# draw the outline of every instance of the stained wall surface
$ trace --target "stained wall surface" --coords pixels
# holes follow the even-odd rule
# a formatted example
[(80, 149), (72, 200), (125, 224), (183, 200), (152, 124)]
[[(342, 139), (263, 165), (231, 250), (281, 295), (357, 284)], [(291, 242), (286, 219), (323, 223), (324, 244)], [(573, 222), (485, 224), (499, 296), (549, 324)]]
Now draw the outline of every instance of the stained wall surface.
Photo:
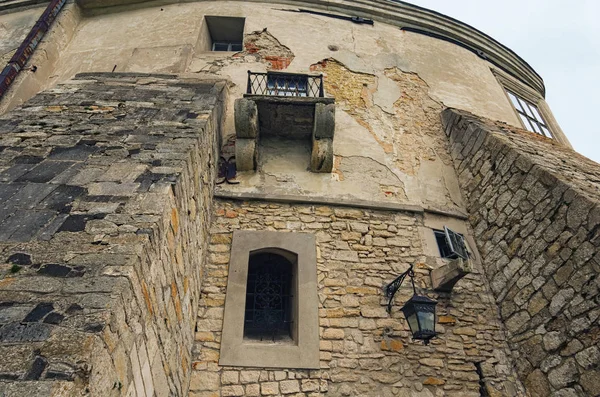
[[(227, 1), (211, 2), (204, 1), (166, 5), (135, 5), (81, 12), (76, 8), (67, 8), (48, 37), (47, 42), (61, 38), (60, 54), (47, 53), (47, 59), (37, 59), (38, 73), (24, 77), (21, 90), (25, 97), (13, 99), (14, 105), (40, 89), (47, 88), (80, 72), (139, 72), (215, 74), (233, 81), (231, 100), (241, 96), (246, 88), (247, 71), (277, 70), (325, 74), (326, 94), (337, 99), (336, 136), (334, 143), (335, 167), (333, 175), (315, 175), (307, 172), (307, 147), (282, 147), (279, 142), (265, 142), (261, 152), (260, 172), (240, 176), (240, 185), (229, 190), (239, 193), (263, 193), (351, 199), (417, 205), (427, 208), (465, 213), (441, 128), (438, 113), (447, 106), (463, 109), (480, 115), (518, 125), (518, 120), (503, 90), (490, 69), (492, 65), (471, 52), (452, 43), (401, 30), (397, 27), (377, 22), (372, 27), (324, 16), (293, 12), (297, 7), (264, 3)], [(207, 32), (204, 15), (245, 17), (245, 49), (238, 54), (206, 52)], [(229, 113), (223, 138), (225, 145), (234, 136), (233, 117)]]
[[(19, 46), (42, 13), (44, 8), (36, 7), (36, 8), (13, 12), (10, 12), (0, 16), (0, 67), (4, 69), (4, 66), (10, 59)], [(0, 11), (9, 11), (2, 9), (7, 6), (0, 2)]]

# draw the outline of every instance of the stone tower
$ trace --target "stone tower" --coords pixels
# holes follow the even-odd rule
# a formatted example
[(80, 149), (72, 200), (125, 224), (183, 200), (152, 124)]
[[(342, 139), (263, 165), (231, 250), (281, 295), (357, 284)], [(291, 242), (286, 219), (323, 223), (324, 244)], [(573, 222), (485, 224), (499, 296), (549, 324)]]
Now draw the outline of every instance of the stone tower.
[[(56, 0), (52, 1), (0, 1), (0, 54), (6, 63), (0, 88), (0, 396), (185, 396), (196, 397), (257, 396), (562, 396), (600, 396), (600, 252), (600, 166), (574, 152), (546, 104), (543, 80), (527, 63), (510, 50), (474, 28), (430, 10), (393, 0), (231, 1)], [(401, 310), (413, 294), (436, 300), (435, 336), (423, 344)], [(391, 298), (387, 286), (408, 270), (408, 276)]]

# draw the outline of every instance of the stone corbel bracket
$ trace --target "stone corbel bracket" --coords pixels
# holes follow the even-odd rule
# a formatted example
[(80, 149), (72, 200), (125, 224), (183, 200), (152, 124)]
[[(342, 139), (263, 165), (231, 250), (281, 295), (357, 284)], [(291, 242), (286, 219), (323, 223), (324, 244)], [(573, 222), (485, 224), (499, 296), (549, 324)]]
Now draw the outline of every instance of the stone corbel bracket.
[(312, 139), (312, 148), (310, 170), (317, 173), (327, 173), (332, 171), (333, 167), (333, 142), (335, 127), (335, 104), (316, 103), (315, 108), (314, 125)]
[(472, 272), (472, 268), (473, 266), (471, 261), (467, 259), (457, 258), (458, 259), (453, 259), (444, 265), (432, 271), (431, 274), (432, 285), (434, 290), (444, 292), (451, 292), (455, 284), (466, 275)]
[(236, 135), (236, 146), (235, 151), (237, 171), (252, 171), (256, 170), (258, 155), (258, 142), (260, 134), (259, 113), (256, 100), (292, 104), (296, 101), (301, 106), (314, 105), (314, 113), (312, 137), (312, 146), (310, 164), (310, 171), (317, 173), (330, 173), (333, 168), (333, 142), (335, 127), (335, 104), (331, 98), (301, 98), (253, 96), (236, 99), (234, 107), (234, 112)]
[(235, 100), (234, 109), (234, 113), (236, 136), (235, 152), (236, 160), (236, 166), (238, 171), (251, 171), (256, 169), (259, 131), (258, 108), (256, 102), (252, 100), (244, 98), (240, 98)]

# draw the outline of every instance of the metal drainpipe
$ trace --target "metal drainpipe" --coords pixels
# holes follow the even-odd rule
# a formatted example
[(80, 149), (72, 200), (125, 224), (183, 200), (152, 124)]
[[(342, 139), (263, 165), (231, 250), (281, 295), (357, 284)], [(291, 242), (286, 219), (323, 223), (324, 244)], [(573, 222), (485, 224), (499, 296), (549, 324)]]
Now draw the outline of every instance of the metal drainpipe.
[(0, 99), (2, 98), (16, 78), (19, 73), (23, 70), (26, 64), (33, 54), (35, 49), (43, 38), (56, 18), (66, 2), (66, 0), (52, 0), (48, 6), (19, 47), (13, 56), (0, 74)]

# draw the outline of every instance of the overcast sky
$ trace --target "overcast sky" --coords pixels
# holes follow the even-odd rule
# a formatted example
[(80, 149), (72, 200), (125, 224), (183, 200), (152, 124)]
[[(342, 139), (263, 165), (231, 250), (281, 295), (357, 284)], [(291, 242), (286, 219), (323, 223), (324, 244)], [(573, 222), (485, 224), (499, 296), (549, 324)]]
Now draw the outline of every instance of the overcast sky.
[(546, 99), (554, 115), (567, 137), (578, 152), (600, 163), (600, 59), (600, 0), (506, 0), (500, 1), (464, 0), (409, 0), (408, 2), (437, 11), (466, 23), (491, 36), (514, 51), (533, 67), (544, 80), (546, 88)]

